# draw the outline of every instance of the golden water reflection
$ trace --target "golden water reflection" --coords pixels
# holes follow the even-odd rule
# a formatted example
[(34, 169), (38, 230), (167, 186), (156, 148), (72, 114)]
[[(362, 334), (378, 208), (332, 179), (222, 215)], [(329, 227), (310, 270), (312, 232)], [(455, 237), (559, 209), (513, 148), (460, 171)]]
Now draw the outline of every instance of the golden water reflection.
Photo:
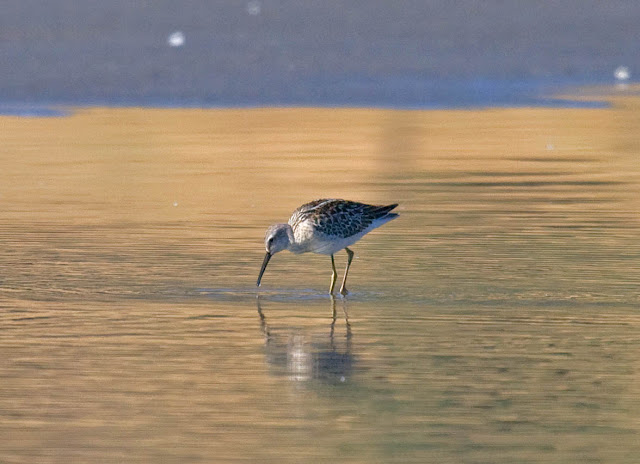
[[(65, 118), (0, 118), (0, 264), (0, 437), (0, 462), (327, 462), (588, 462), (631, 463), (638, 457), (638, 375), (640, 279), (640, 100), (630, 97), (615, 99), (611, 107), (594, 109), (496, 109), (465, 111), (404, 111), (353, 109), (245, 109), (223, 110), (116, 108), (82, 108)], [(286, 220), (295, 207), (317, 197), (340, 197), (374, 203), (398, 202), (400, 217), (355, 244), (348, 299), (330, 299), (326, 292), (331, 265), (328, 256), (277, 254), (259, 291), (254, 286), (263, 253), (262, 237), (267, 224)]]

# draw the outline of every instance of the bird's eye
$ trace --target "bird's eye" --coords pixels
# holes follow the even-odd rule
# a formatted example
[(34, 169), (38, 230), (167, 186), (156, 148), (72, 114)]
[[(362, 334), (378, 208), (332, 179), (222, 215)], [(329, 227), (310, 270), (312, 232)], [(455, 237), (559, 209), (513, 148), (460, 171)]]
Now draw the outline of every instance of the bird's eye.
[(268, 240), (268, 244), (271, 245), (273, 241), (273, 237), (270, 237)]

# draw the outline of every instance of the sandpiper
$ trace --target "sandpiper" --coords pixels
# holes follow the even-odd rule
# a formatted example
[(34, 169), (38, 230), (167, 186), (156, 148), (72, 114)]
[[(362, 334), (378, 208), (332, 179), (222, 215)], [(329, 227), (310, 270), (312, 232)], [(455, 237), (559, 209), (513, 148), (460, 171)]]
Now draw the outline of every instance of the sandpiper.
[(286, 249), (296, 254), (308, 252), (312, 252), (331, 256), (332, 271), (330, 294), (333, 294), (337, 276), (333, 254), (344, 248), (347, 253), (348, 259), (340, 290), (341, 295), (346, 295), (348, 292), (345, 286), (350, 265), (355, 253), (348, 248), (372, 230), (399, 216), (391, 212), (398, 204), (377, 206), (339, 199), (319, 199), (303, 205), (296, 209), (287, 224), (274, 224), (267, 229), (265, 236), (266, 253), (256, 285), (260, 286), (261, 280), (270, 259), (274, 254)]

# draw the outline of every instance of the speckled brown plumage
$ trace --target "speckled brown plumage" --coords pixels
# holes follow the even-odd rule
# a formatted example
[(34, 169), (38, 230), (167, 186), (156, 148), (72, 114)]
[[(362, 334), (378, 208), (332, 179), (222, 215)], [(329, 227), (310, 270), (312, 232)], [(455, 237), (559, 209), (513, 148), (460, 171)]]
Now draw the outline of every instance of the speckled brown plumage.
[(309, 221), (317, 231), (328, 236), (344, 238), (350, 237), (366, 230), (375, 220), (387, 217), (392, 218), (398, 215), (394, 213), (390, 213), (398, 204), (382, 206), (370, 205), (352, 201), (337, 199), (319, 199), (303, 205), (294, 211), (289, 221), (290, 226), (294, 229), (305, 221)]

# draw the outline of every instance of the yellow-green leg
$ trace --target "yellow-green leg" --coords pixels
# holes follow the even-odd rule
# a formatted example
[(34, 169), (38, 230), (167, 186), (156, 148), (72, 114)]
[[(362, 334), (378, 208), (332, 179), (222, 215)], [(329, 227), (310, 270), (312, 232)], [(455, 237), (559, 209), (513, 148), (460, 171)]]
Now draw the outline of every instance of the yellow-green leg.
[(335, 267), (335, 263), (333, 253), (331, 256), (332, 270), (332, 274), (330, 288), (330, 294), (334, 295), (333, 294), (334, 289), (337, 278), (337, 272)]
[(346, 288), (346, 282), (348, 273), (354, 254), (354, 252), (348, 248), (345, 248), (345, 252), (346, 251), (348, 255), (348, 259), (347, 263), (343, 280), (341, 286), (340, 292), (343, 296), (348, 294), (348, 290)]

